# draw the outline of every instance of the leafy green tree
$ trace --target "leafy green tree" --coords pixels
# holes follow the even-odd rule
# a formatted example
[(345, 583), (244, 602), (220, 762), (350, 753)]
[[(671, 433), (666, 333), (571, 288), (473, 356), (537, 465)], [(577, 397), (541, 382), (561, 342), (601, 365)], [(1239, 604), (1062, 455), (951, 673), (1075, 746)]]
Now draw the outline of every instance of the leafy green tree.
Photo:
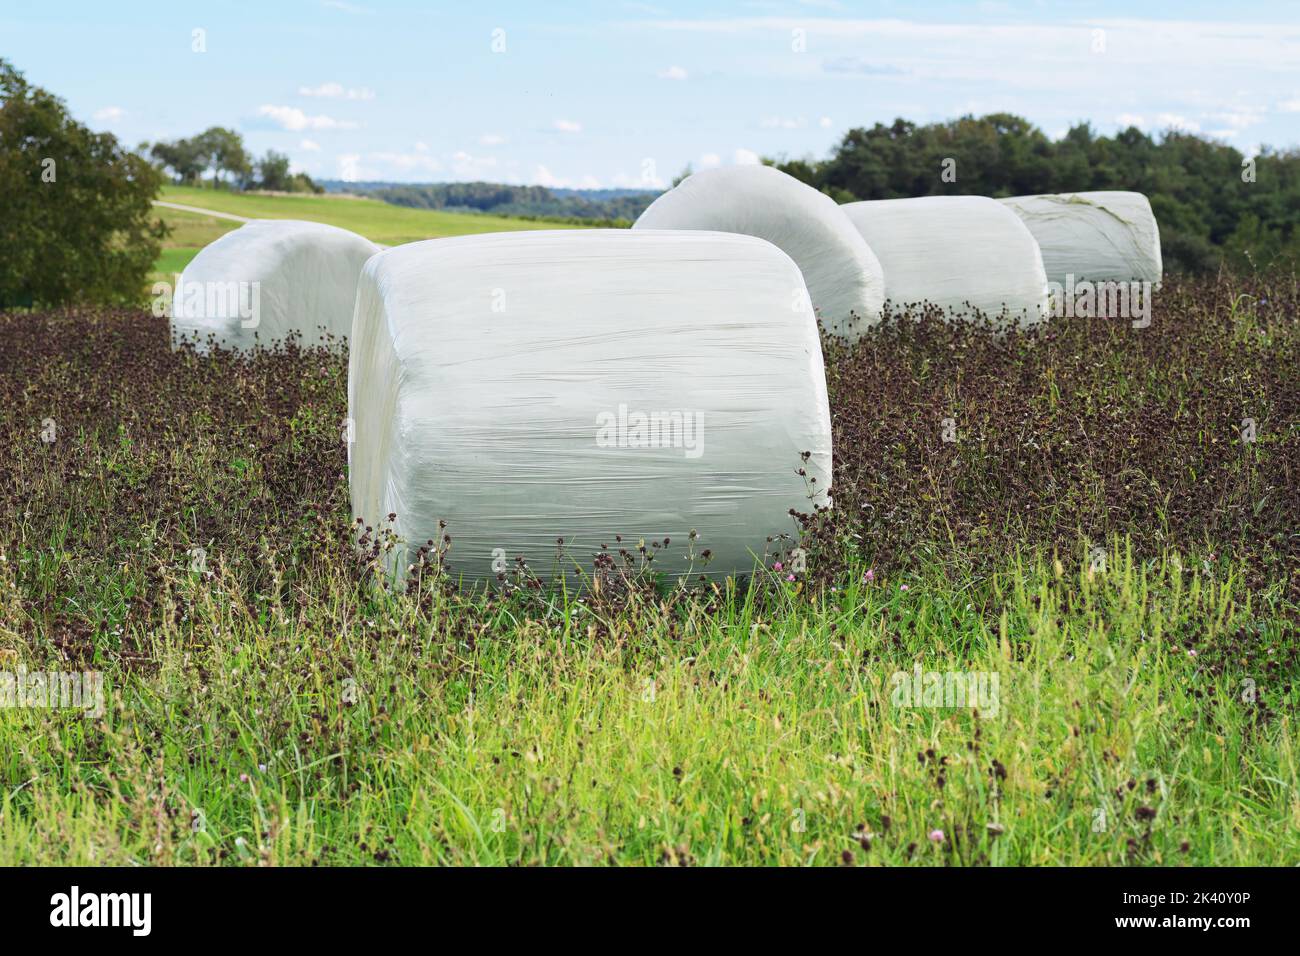
[(201, 184), (203, 174), (212, 170), (212, 186), (226, 185), (245, 189), (252, 181), (253, 165), (237, 132), (223, 127), (212, 127), (193, 137), (155, 143), (148, 146), (148, 154), (158, 166), (171, 171), (176, 181), (181, 184)]
[(297, 192), (321, 194), (325, 192), (324, 187), (318, 184), (305, 172), (297, 172), (290, 178), (289, 187), (289, 192)]
[(148, 155), (162, 168), (171, 170), (176, 180), (183, 184), (193, 184), (199, 182), (203, 173), (210, 165), (211, 157), (202, 151), (203, 145), (197, 138), (151, 144), (148, 149)]
[(264, 157), (257, 162), (258, 187), (265, 190), (280, 191), (289, 191), (291, 185), (290, 158), (286, 155), (269, 149)]
[(291, 173), (291, 159), (286, 155), (269, 149), (264, 157), (255, 163), (257, 174), (256, 180), (251, 184), (257, 188), (271, 191), (320, 193), (325, 190), (319, 186), (305, 173)]
[(221, 127), (212, 127), (197, 136), (200, 151), (209, 158), (209, 165), (213, 172), (213, 186), (225, 182), (243, 188), (252, 176), (252, 164), (243, 145), (242, 137), (235, 131)]
[(19, 305), (47, 306), (68, 303), (138, 303), (149, 271), (158, 256), (165, 227), (153, 217), (151, 203), (160, 188), (161, 176), (146, 160), (123, 148), (112, 134), (96, 133), (69, 117), (65, 104), (51, 93), (30, 84), (7, 61), (0, 58), (0, 223), (0, 307)]

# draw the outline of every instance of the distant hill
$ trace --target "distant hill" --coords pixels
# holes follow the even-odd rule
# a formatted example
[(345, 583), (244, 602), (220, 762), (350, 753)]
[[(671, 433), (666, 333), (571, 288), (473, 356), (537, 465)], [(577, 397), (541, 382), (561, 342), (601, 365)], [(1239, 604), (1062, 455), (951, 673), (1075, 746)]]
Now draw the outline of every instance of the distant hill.
[(481, 182), (426, 184), (325, 180), (320, 182), (328, 192), (344, 192), (368, 196), (396, 205), (411, 208), (529, 218), (577, 220), (626, 225), (634, 221), (657, 196), (659, 192), (628, 189), (566, 189)]

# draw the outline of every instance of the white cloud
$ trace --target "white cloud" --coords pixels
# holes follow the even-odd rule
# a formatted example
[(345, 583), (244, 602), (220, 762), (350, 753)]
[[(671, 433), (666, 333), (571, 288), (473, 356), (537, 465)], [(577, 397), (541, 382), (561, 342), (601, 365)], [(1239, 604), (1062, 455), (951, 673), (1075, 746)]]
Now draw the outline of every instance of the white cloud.
[(685, 81), (688, 77), (688, 71), (684, 68), (678, 65), (672, 65), (657, 74), (659, 78), (664, 79), (680, 81)]
[(756, 165), (760, 164), (760, 159), (757, 153), (744, 148), (736, 148), (733, 156), (733, 160), (736, 165)]
[(1206, 112), (1204, 118), (1223, 123), (1228, 127), (1235, 130), (1243, 130), (1264, 121), (1264, 114), (1268, 111), (1263, 107), (1246, 106), (1231, 108), (1226, 110)]
[(542, 165), (537, 165), (533, 178), (534, 184), (547, 187), (559, 188), (564, 186), (565, 182), (552, 174), (546, 166)]
[(470, 179), (482, 179), (494, 174), (498, 167), (498, 158), (494, 156), (475, 156), (464, 150), (457, 150), (451, 157), (451, 172), (456, 177)]
[(310, 97), (356, 100), (371, 100), (375, 98), (375, 92), (365, 87), (357, 88), (345, 88), (342, 84), (335, 82), (327, 82), (314, 87), (300, 86), (298, 91), (300, 95)]
[(538, 165), (534, 172), (532, 184), (553, 188), (568, 188), (597, 189), (601, 188), (600, 181), (595, 177), (588, 174), (577, 180), (572, 180), (556, 176), (545, 165)]
[[(565, 119), (556, 119), (553, 124), (553, 128), (558, 131), (566, 133), (577, 133), (582, 131), (582, 124), (578, 122)], [(539, 169), (544, 169), (544, 167), (539, 167)]]
[(760, 119), (760, 127), (767, 129), (785, 129), (789, 130), (798, 129), (803, 129), (806, 125), (806, 120), (802, 117), (792, 118), (788, 117), (768, 116)]
[(417, 152), (422, 153), (426, 153), (429, 151), (429, 147), (423, 142), (416, 142), (414, 147)]
[(286, 106), (264, 105), (258, 109), (258, 115), (267, 117), (288, 131), (352, 129), (358, 127), (355, 122), (339, 120), (325, 115), (310, 116), (297, 108)]
[(819, 120), (819, 125), (821, 128), (828, 129), (833, 126), (832, 119), (828, 116), (822, 116)]
[(1170, 129), (1187, 133), (1200, 133), (1202, 128), (1201, 124), (1183, 115), (1170, 112), (1162, 112), (1155, 115), (1149, 123), (1143, 115), (1128, 113), (1118, 114), (1115, 118), (1116, 124), (1123, 129), (1132, 126), (1150, 132), (1162, 132)]
[[(1202, 81), (1222, 87), (1242, 73), (1256, 83), (1262, 75), (1278, 89), (1277, 75), (1294, 77), (1295, 48), (1300, 39), (1300, 24), (1279, 17), (1271, 22), (1223, 19), (1216, 21), (1104, 18), (1076, 19), (1066, 23), (955, 22), (941, 19), (909, 19), (899, 16), (888, 18), (749, 16), (690, 19), (675, 17), (637, 21), (640, 30), (742, 37), (764, 35), (762, 42), (789, 41), (793, 29), (803, 30), (813, 55), (762, 59), (750, 72), (770, 80), (774, 76), (807, 78), (820, 72), (895, 75), (900, 85), (910, 79), (951, 84), (976, 81), (1040, 94), (1077, 94), (1084, 75), (1094, 103), (1107, 101), (1106, 96), (1131, 96), (1135, 89), (1149, 88), (1150, 76), (1162, 76), (1162, 90), (1192, 90)], [(1093, 29), (1106, 30), (1107, 48), (1101, 69), (1090, 45)]]
[(721, 165), (721, 157), (715, 153), (705, 153), (700, 158), (700, 164), (701, 168), (713, 168)]
[(96, 111), (93, 115), (93, 119), (100, 122), (114, 122), (121, 119), (126, 115), (126, 111), (120, 107), (116, 106), (109, 106)]
[(385, 151), (367, 153), (366, 157), (367, 161), (389, 166), (404, 172), (417, 171), (427, 173), (434, 173), (442, 171), (443, 165), (438, 159), (425, 153), (418, 152), (408, 153)]
[(1280, 112), (1300, 112), (1300, 95), (1289, 100), (1279, 102), (1277, 107)]
[(340, 178), (347, 182), (354, 182), (361, 179), (360, 154), (344, 154), (339, 156), (338, 161)]
[(898, 67), (892, 65), (870, 61), (860, 56), (840, 56), (827, 59), (822, 62), (822, 68), (825, 72), (841, 74), (853, 74), (875, 76), (889, 76), (902, 75), (905, 71)]
[(374, 12), (372, 9), (356, 5), (340, 0), (322, 0), (322, 6), (333, 9), (352, 14), (371, 14)]
[(487, 146), (496, 146), (505, 144), (508, 138), (499, 134), (489, 133), (482, 135), (479, 139), (480, 145)]
[(309, 139), (303, 139), (299, 145), (302, 150), (313, 152), (320, 151), (321, 147), (320, 144), (313, 140)]
[(1155, 125), (1158, 130), (1173, 129), (1181, 132), (1196, 133), (1201, 131), (1200, 124), (1181, 115), (1167, 112), (1158, 114), (1155, 118)]
[[(613, 187), (646, 190), (657, 190), (665, 188), (668, 184), (655, 171), (654, 166), (643, 166), (639, 176), (633, 176), (621, 171), (611, 176), (610, 183)], [(581, 188), (599, 188), (599, 186), (589, 186), (584, 183)], [(586, 178), (594, 181), (594, 176)]]

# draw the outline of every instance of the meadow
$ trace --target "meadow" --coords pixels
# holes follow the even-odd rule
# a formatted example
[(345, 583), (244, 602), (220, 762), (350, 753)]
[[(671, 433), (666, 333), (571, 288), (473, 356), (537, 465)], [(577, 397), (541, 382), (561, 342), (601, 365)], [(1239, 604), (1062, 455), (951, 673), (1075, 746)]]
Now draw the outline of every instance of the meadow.
[[(575, 228), (570, 224), (541, 222), (497, 216), (454, 213), (400, 207), (374, 199), (334, 195), (245, 193), (228, 190), (166, 184), (158, 197), (163, 201), (247, 218), (296, 219), (319, 222), (354, 231), (381, 245), (395, 245), (429, 238), (519, 230)], [(240, 225), (239, 221), (156, 205), (156, 218), (171, 227), (148, 283), (172, 280), (205, 245)]]
[[(806, 565), (793, 563), (785, 541), (754, 542), (766, 555), (753, 580), (690, 590), (655, 580), (653, 555), (688, 541), (621, 541), (612, 527), (606, 552), (572, 556), (590, 587), (509, 576), (490, 594), (461, 592), (431, 568), (398, 594), (375, 575), (380, 553), (353, 549), (345, 472), (346, 360), (325, 352), (286, 348), (245, 357), (171, 352), (165, 322), (144, 311), (81, 309), (0, 316), (0, 671), (100, 671), (108, 694), (103, 716), (38, 708), (0, 707), (0, 864), (363, 864), (1292, 865), (1300, 861), (1300, 764), (1296, 736), (1300, 603), (1300, 289), (1293, 274), (1166, 280), (1149, 329), (1110, 319), (1061, 319), (1034, 333), (1002, 337), (922, 316), (895, 320), (854, 346), (825, 342), (836, 452), (833, 511), (791, 519), (807, 543)], [(976, 700), (954, 697), (952, 674), (978, 681)]]

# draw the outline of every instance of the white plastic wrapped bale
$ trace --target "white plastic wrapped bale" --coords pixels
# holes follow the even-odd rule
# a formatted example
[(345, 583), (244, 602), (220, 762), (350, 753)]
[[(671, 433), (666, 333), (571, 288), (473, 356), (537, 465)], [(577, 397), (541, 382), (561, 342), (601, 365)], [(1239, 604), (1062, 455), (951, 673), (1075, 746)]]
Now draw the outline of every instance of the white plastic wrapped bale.
[(1038, 242), (1049, 281), (1066, 286), (1072, 274), (1075, 281), (1146, 281), (1157, 285), (1162, 279), (1162, 259), (1158, 226), (1147, 197), (1139, 193), (1122, 191), (1095, 191), (1006, 198), (1001, 201), (1018, 214)]
[(668, 538), (669, 547), (656, 551), (654, 567), (669, 575), (750, 573), (770, 536), (796, 533), (789, 511), (830, 504), (831, 432), (822, 354), (811, 306), (792, 307), (790, 289), (803, 286), (797, 266), (775, 246), (751, 237), (706, 232), (583, 230), (489, 234), (417, 242), (385, 251), (366, 263), (358, 290), (349, 365), (349, 476), (353, 516), (378, 531), (390, 527), (402, 543), (391, 553), (391, 572), (403, 578), (418, 547), (452, 536), (443, 566), (465, 584), (489, 581), (524, 557), (530, 574), (551, 580), (557, 568), (590, 572), (601, 545), (630, 550)]
[(927, 302), (943, 308), (950, 317), (969, 317), (973, 307), (1003, 326), (1027, 326), (1039, 322), (1047, 315), (1047, 281), (1036, 241), (1016, 215), (995, 200), (977, 196), (937, 196), (860, 202), (843, 205), (843, 210), (877, 255), (884, 274), (886, 299), (897, 310)]
[(768, 240), (786, 252), (799, 268), (822, 325), (834, 333), (854, 338), (879, 321), (884, 292), (884, 279), (875, 253), (848, 221), (834, 200), (775, 168), (754, 165), (717, 168), (698, 172), (655, 200), (638, 219), (633, 229), (709, 230), (749, 235)]
[(326, 344), (344, 345), (350, 333), (357, 282), (366, 260), (379, 251), (379, 247), (363, 237), (344, 229), (313, 222), (289, 220), (256, 220), (228, 233), (202, 249), (183, 271), (174, 294), (171, 324), (173, 343), (192, 342), (198, 351), (206, 351), (210, 340), (222, 348), (251, 349), (256, 345), (271, 346), (295, 333), (302, 345)]

